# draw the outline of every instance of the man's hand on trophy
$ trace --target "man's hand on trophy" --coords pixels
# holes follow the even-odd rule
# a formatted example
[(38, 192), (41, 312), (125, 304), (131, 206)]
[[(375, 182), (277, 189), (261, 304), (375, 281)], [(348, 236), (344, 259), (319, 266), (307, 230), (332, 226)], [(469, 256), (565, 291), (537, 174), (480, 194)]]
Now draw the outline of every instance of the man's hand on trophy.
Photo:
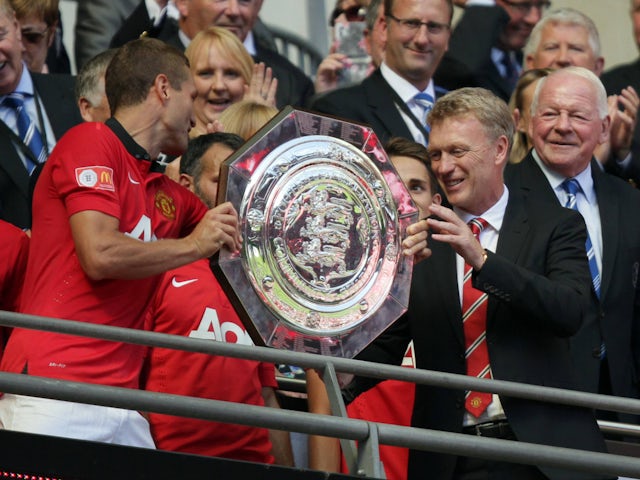
[(415, 223), (408, 226), (406, 232), (406, 236), (402, 243), (403, 253), (406, 256), (414, 255), (414, 264), (419, 262), (431, 256), (431, 250), (427, 247), (428, 224), (425, 218)]

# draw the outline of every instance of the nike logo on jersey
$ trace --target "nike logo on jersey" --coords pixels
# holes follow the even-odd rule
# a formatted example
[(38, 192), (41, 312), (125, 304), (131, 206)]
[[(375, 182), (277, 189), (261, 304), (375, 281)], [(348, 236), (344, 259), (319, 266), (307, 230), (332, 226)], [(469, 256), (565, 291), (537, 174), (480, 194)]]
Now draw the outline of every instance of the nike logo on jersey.
[(178, 281), (175, 276), (172, 279), (172, 285), (176, 288), (180, 288), (195, 282), (199, 280), (197, 279), (193, 279), (182, 281)]
[(129, 180), (131, 183), (137, 185), (141, 183), (133, 179), (130, 172), (128, 172), (128, 176)]

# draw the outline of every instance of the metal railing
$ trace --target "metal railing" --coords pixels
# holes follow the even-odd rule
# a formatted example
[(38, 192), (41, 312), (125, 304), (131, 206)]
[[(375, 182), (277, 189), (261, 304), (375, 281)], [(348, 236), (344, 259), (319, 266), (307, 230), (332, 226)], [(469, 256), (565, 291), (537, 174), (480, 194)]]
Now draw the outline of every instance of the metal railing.
[[(149, 346), (153, 346), (312, 368), (323, 372), (332, 402), (345, 417), (334, 417), (188, 397), (0, 372), (0, 391), (12, 393), (181, 416), (342, 438), (344, 453), (351, 472), (370, 477), (385, 478), (379, 459), (379, 444), (535, 465), (556, 467), (585, 472), (640, 478), (640, 459), (631, 457), (473, 436), (455, 433), (397, 426), (347, 418), (337, 384), (336, 371), (382, 379), (388, 378), (455, 389), (489, 391), (509, 396), (640, 415), (640, 400), (602, 395), (495, 380), (483, 380), (460, 375), (377, 364), (356, 360), (195, 339), (159, 333), (42, 317), (0, 311), (0, 325), (56, 332)], [(349, 441), (359, 441), (358, 450)]]

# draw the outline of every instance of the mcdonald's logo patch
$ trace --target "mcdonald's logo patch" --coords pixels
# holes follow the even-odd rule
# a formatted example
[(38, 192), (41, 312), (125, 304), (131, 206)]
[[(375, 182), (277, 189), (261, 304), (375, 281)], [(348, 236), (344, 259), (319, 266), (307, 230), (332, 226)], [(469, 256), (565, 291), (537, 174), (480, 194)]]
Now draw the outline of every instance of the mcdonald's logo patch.
[(86, 167), (76, 168), (75, 172), (78, 185), (84, 187), (104, 190), (115, 191), (113, 180), (113, 169), (105, 166), (92, 166)]
[(165, 217), (170, 220), (175, 220), (175, 213), (176, 209), (173, 198), (169, 196), (160, 189), (155, 196), (155, 205), (162, 214)]

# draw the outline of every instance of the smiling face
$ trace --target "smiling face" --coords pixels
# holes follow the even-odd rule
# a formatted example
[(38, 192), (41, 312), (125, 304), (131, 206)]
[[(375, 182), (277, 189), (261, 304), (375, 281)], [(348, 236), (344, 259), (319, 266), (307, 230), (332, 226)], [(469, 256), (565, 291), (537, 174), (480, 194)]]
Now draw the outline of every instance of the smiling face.
[(527, 69), (536, 68), (551, 68), (556, 69), (571, 66), (578, 66), (586, 68), (599, 76), (602, 72), (604, 65), (604, 59), (595, 54), (589, 42), (589, 31), (584, 27), (580, 25), (548, 22), (542, 30), (537, 50), (526, 57), (526, 63)]
[(197, 92), (194, 108), (198, 130), (206, 130), (206, 124), (218, 119), (221, 113), (232, 104), (243, 99), (246, 82), (241, 73), (239, 66), (224, 52), (216, 44), (203, 45), (195, 54), (191, 65)]
[(477, 215), (484, 213), (500, 199), (503, 191), (502, 172), (507, 156), (509, 142), (504, 135), (495, 140), (489, 136), (481, 122), (472, 114), (450, 116), (431, 125), (430, 139), (428, 148), (432, 169), (451, 204), (467, 212)]
[(5, 95), (14, 91), (19, 82), (23, 69), (22, 59), (23, 45), (22, 47), (19, 25), (16, 19), (12, 16), (0, 13), (0, 95)]
[(583, 171), (591, 160), (595, 147), (608, 138), (609, 116), (602, 118), (598, 109), (598, 94), (594, 85), (587, 79), (568, 72), (559, 71), (546, 79), (539, 89), (537, 105), (531, 119), (529, 132), (535, 148), (543, 162), (553, 170), (568, 178), (573, 177)]
[[(447, 49), (450, 36), (450, 29), (445, 29), (437, 34), (428, 33), (426, 28), (423, 24), (417, 31), (408, 31), (399, 22), (387, 17), (386, 22), (386, 40), (385, 61), (392, 70), (421, 90), (425, 89)], [(424, 22), (435, 22), (446, 25), (450, 25), (451, 13), (446, 0), (395, 0), (390, 14), (399, 19), (405, 20), (412, 19)]]

